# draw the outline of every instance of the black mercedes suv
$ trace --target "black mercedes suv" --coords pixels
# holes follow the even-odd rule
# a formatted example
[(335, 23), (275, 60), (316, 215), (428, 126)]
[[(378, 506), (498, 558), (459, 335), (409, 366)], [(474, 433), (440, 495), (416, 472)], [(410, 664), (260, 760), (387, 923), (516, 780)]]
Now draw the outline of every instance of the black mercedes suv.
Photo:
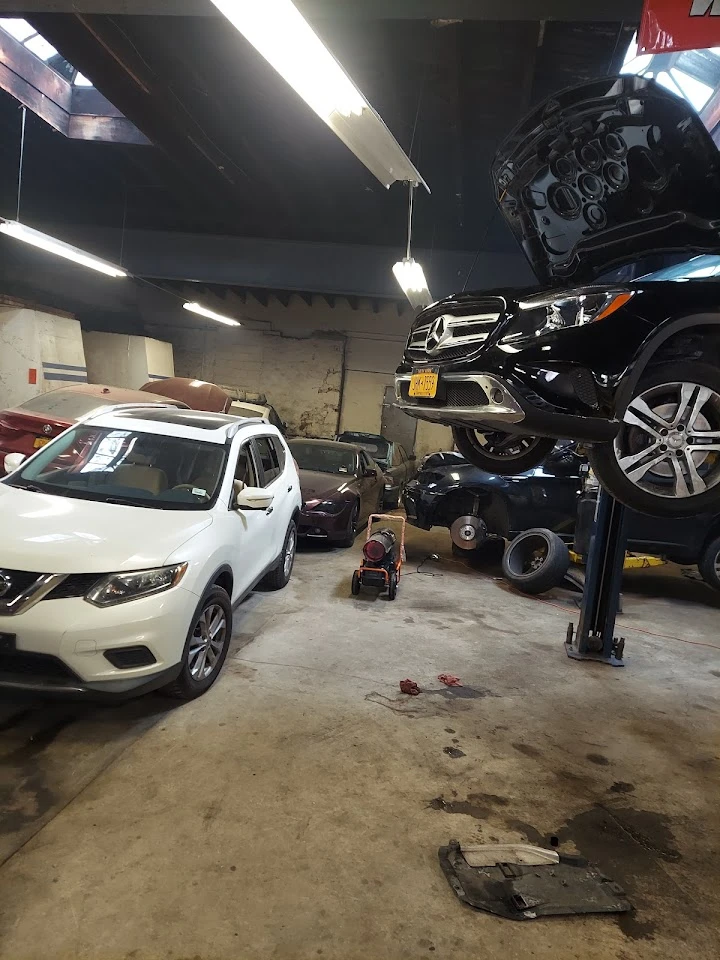
[[(396, 378), (397, 403), (411, 416), (452, 426), (457, 449), (478, 468), (499, 474), (513, 474), (539, 465), (560, 436), (585, 441), (596, 477), (614, 496), (636, 510), (660, 516), (687, 516), (720, 509), (720, 290), (720, 258), (692, 254), (720, 253), (720, 155), (704, 126), (688, 104), (651, 80), (625, 75), (592, 82), (561, 92), (534, 110), (503, 143), (491, 169), (500, 208), (540, 281), (539, 289), (462, 293), (430, 305), (414, 322)], [(626, 282), (604, 280), (612, 271), (655, 255), (683, 252), (688, 263)]]

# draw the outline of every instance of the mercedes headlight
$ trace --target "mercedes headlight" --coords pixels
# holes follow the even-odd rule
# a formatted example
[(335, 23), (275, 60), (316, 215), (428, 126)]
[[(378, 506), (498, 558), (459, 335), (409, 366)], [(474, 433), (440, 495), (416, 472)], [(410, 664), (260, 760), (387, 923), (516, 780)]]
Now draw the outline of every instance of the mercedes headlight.
[(512, 340), (533, 335), (537, 336), (556, 330), (580, 326), (606, 318), (628, 302), (634, 296), (633, 292), (618, 289), (602, 290), (595, 288), (575, 290), (566, 294), (556, 293), (519, 302), (518, 330), (505, 339)]
[(96, 606), (103, 607), (125, 602), (165, 591), (177, 585), (185, 574), (188, 564), (183, 563), (175, 565), (133, 572), (113, 574), (104, 578), (86, 595), (85, 599)]

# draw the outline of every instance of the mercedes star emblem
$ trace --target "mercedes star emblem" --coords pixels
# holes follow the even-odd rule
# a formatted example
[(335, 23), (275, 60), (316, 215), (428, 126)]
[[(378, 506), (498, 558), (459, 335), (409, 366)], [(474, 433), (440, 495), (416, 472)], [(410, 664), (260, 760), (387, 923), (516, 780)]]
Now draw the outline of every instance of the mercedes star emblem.
[(428, 331), (426, 338), (426, 350), (428, 354), (433, 354), (439, 351), (445, 345), (448, 340), (452, 339), (452, 335), (448, 318), (444, 316), (441, 316), (433, 321)]

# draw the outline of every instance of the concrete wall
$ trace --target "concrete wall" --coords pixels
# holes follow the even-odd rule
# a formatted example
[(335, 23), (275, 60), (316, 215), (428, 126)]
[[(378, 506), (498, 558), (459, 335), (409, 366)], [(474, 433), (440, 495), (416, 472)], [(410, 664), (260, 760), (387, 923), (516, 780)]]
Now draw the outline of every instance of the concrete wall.
[(89, 382), (136, 389), (149, 381), (174, 376), (173, 350), (171, 344), (144, 337), (93, 331), (83, 331), (83, 335)]
[(16, 304), (0, 304), (0, 409), (15, 406), (46, 390), (79, 382), (87, 382), (87, 376), (80, 323), (76, 320), (63, 314), (55, 315), (47, 310)]
[[(216, 326), (206, 329), (147, 327), (148, 334), (173, 343), (177, 376), (193, 376), (265, 394), (294, 434), (331, 436), (339, 429), (380, 432), (384, 389), (393, 383), (393, 373), (399, 361), (413, 314), (409, 309), (400, 314), (395, 303), (350, 302), (338, 297), (330, 304), (324, 297), (314, 296), (310, 303), (295, 294), (285, 303), (272, 296), (263, 304), (250, 295), (244, 301), (231, 295), (208, 306), (244, 322), (241, 328)], [(417, 456), (453, 446), (450, 430), (418, 421), (416, 448)]]

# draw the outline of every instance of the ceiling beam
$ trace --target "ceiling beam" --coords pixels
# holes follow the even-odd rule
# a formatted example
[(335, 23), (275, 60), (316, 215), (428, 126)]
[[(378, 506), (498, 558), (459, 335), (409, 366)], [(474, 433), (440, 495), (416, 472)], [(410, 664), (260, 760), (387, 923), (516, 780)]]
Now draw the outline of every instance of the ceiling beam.
[[(639, 20), (643, 0), (514, 0), (510, 3), (505, 0), (360, 0), (296, 0), (298, 7), (310, 18), (393, 19), (411, 19), (434, 20), (453, 19), (510, 21), (514, 20), (609, 21), (632, 21)], [(38, 13), (112, 14), (194, 16), (216, 15), (217, 11), (208, 0), (0, 0), (0, 15), (26, 16)]]

